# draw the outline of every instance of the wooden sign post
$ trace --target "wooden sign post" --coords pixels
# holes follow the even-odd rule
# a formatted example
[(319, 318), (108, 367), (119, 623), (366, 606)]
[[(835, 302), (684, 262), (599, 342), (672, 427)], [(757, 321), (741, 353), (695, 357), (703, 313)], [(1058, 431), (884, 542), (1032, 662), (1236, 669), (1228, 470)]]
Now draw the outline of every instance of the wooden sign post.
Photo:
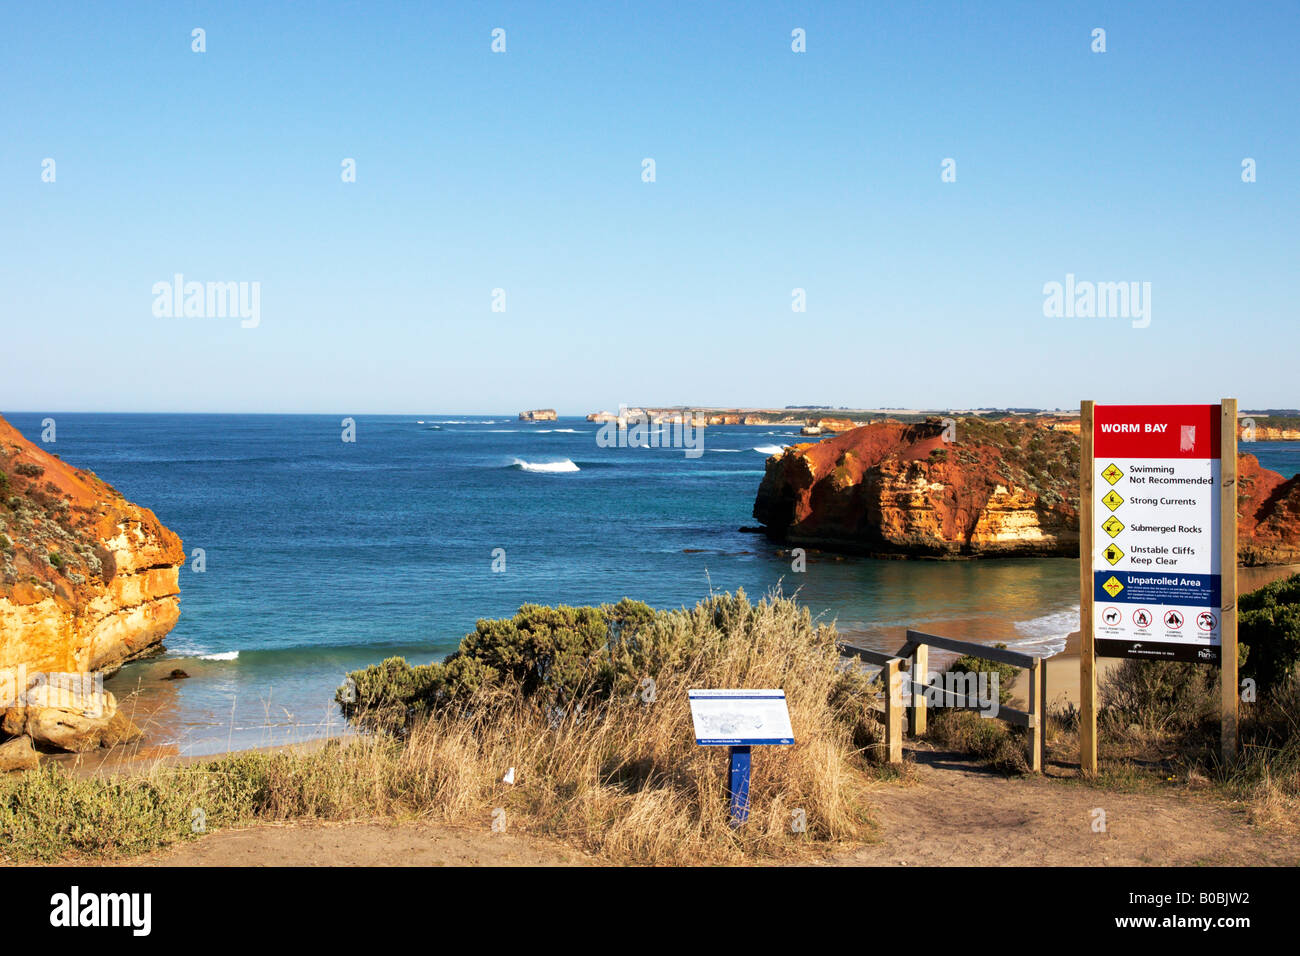
[(1238, 402), (1234, 397), (1221, 401), (1221, 475), (1220, 490), (1221, 596), (1221, 754), (1224, 765), (1230, 764), (1238, 752), (1238, 735), (1237, 550), (1237, 439)]
[(1094, 512), (1093, 503), (1095, 463), (1094, 448), (1094, 401), (1081, 402), (1081, 424), (1080, 428), (1081, 450), (1079, 510), (1080, 520), (1080, 611), (1081, 630), (1080, 689), (1080, 723), (1079, 730), (1081, 771), (1085, 774), (1095, 774), (1097, 769), (1097, 751), (1095, 641), (1093, 618), (1095, 584), (1092, 566)]
[(1080, 557), (1081, 664), (1080, 669), (1080, 764), (1085, 775), (1097, 772), (1097, 657), (1114, 657), (1218, 664), (1221, 669), (1221, 747), (1225, 763), (1237, 752), (1237, 490), (1236, 486), (1237, 400), (1225, 399), (1217, 405), (1158, 405), (1142, 406), (1081, 404)]

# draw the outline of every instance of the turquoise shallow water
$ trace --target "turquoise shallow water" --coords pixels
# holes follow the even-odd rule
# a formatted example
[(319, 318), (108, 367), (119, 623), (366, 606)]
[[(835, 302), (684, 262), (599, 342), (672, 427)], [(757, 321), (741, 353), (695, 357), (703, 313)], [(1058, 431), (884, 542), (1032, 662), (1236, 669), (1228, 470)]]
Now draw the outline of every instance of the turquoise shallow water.
[[(601, 603), (633, 596), (660, 608), (693, 604), (710, 591), (743, 587), (755, 596), (779, 585), (828, 620), (878, 646), (887, 648), (900, 627), (921, 622), (989, 622), (990, 636), (1048, 650), (1077, 626), (1077, 565), (1066, 559), (955, 562), (814, 558), (800, 575), (763, 537), (738, 530), (755, 523), (750, 513), (766, 455), (753, 449), (797, 441), (796, 428), (715, 427), (706, 430), (703, 456), (690, 460), (677, 448), (599, 448), (596, 425), (577, 418), (531, 425), (507, 416), (365, 416), (356, 418), (356, 443), (341, 442), (341, 416), (104, 415), (55, 414), (58, 441), (50, 448), (70, 463), (91, 469), (180, 534), (188, 551), (205, 550), (206, 572), (181, 571), (182, 614), (161, 658), (128, 666), (108, 684), (120, 698), (130, 698), (154, 741), (195, 754), (302, 739), (342, 725), (331, 697), (347, 671), (397, 653), (421, 663), (446, 655), (479, 618), (509, 615), (522, 603)], [(1252, 449), (1266, 466), (1300, 472), (1300, 447), (1259, 442)], [(46, 413), (5, 416), (35, 441)], [(191, 679), (171, 682), (157, 679), (179, 666)], [(505, 551), (505, 572), (492, 572), (493, 550)]]

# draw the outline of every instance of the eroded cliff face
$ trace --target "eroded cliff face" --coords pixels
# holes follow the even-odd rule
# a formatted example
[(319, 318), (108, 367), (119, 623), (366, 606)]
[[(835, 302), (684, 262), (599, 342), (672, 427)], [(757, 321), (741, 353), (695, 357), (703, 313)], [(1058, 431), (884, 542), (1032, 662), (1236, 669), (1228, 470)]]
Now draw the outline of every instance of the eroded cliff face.
[(186, 561), (180, 538), (162, 525), (151, 511), (133, 504), (92, 473), (73, 468), (21, 436), (7, 421), (0, 417), (0, 670), (25, 666), (29, 672), (113, 672), (126, 662), (154, 651), (179, 617), (179, 567)]
[(753, 512), (775, 540), (852, 553), (949, 557), (976, 555), (1077, 555), (1078, 510), (1066, 497), (1071, 486), (1077, 486), (1078, 438), (1031, 424), (958, 423), (958, 442), (945, 442), (942, 421), (917, 424), (879, 423), (861, 427), (815, 444), (796, 445), (769, 459)]
[(1240, 454), (1238, 460), (1238, 545), (1239, 563), (1246, 566), (1300, 563), (1300, 474), (1285, 480), (1281, 474), (1261, 467), (1253, 454)]
[[(1078, 497), (1079, 438), (1076, 430), (1034, 420), (989, 422), (962, 419), (955, 424), (954, 442), (944, 442), (944, 423), (937, 420), (917, 425), (875, 423), (814, 444), (796, 445), (769, 459), (752, 512), (773, 540), (841, 552), (872, 555), (946, 557), (1059, 555), (1077, 557), (1079, 536)], [(1239, 561), (1246, 565), (1300, 563), (1300, 475), (1289, 480), (1260, 466), (1252, 454), (1239, 456)]]

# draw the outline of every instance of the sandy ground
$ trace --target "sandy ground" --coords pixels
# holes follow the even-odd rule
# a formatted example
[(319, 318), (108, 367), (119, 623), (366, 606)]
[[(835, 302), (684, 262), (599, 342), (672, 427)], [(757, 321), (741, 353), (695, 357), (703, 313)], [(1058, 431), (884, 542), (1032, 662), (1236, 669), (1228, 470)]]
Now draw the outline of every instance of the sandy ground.
[(129, 861), (127, 865), (192, 866), (568, 866), (589, 864), (595, 861), (578, 851), (532, 836), (469, 830), (428, 823), (343, 823), (264, 826), (213, 833), (192, 842)]
[[(837, 865), (977, 865), (1087, 866), (1146, 865), (1300, 865), (1300, 834), (1249, 826), (1242, 810), (1234, 809), (1212, 795), (1185, 791), (1121, 793), (1051, 778), (1066, 771), (1050, 766), (1046, 776), (1003, 777), (951, 753), (920, 751), (909, 754), (916, 761), (914, 786), (886, 785), (871, 795), (871, 804), (882, 842), (833, 857)], [(1096, 808), (1105, 811), (1106, 832), (1093, 832)]]
[[(953, 754), (918, 749), (907, 754), (915, 763), (911, 781), (878, 784), (870, 799), (880, 841), (807, 862), (840, 866), (921, 866), (1300, 865), (1300, 833), (1251, 827), (1242, 812), (1210, 794), (1185, 791), (1122, 793), (1101, 790), (1063, 779), (1074, 774), (1073, 768), (1051, 767), (1046, 777), (1004, 777)], [(210, 866), (549, 866), (600, 865), (603, 861), (553, 841), (522, 834), (504, 834), (425, 823), (367, 823), (270, 825), (213, 833), (198, 840), (130, 861), (129, 865)], [(1105, 811), (1106, 832), (1093, 832), (1096, 808)]]

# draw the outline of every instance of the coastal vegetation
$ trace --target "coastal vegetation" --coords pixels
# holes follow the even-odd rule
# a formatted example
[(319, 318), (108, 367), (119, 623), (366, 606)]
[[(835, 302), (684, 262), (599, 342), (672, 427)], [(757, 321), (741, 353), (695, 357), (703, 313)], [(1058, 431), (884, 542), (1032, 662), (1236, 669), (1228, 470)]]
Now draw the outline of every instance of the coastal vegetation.
[[(874, 764), (881, 740), (874, 705), (880, 684), (840, 660), (833, 626), (818, 624), (793, 599), (772, 595), (754, 604), (742, 593), (713, 596), (690, 609), (658, 612), (636, 601), (584, 608), (524, 606), (511, 618), (484, 621), (441, 663), (413, 666), (397, 657), (354, 673), (339, 693), (345, 711), (364, 733), (311, 748), (233, 754), (193, 764), (156, 763), (143, 771), (86, 776), (54, 764), (0, 778), (0, 854), (12, 861), (122, 857), (154, 850), (221, 828), (303, 821), (428, 821), (487, 831), (498, 816), (510, 832), (552, 837), (607, 861), (657, 864), (805, 859), (873, 839), (869, 792), (886, 779), (910, 779), (908, 770)], [(1300, 681), (1293, 656), (1241, 712), (1242, 755), (1228, 767), (1218, 761), (1217, 669), (1188, 663), (1123, 661), (1102, 684), (1100, 774), (1089, 783), (1104, 790), (1197, 789), (1243, 809), (1251, 823), (1294, 829), (1300, 808)], [(755, 756), (750, 823), (738, 830), (729, 826), (725, 789), (726, 750), (694, 745), (686, 691), (701, 686), (784, 687), (798, 743), (763, 749)], [(929, 744), (956, 750), (1011, 775), (1025, 771), (1023, 731), (970, 710), (933, 711)], [(1300, 576), (1243, 597), (1242, 637), (1248, 661), (1300, 602)], [(1065, 783), (1082, 780), (1069, 769), (1077, 755), (1078, 712), (1066, 707), (1048, 721), (1049, 777)], [(999, 671), (1001, 699), (1008, 701), (1012, 675), (995, 663), (973, 658), (953, 661), (950, 671)]]
[[(511, 619), (482, 622), (446, 662), (416, 668), (394, 658), (355, 674), (340, 695), (356, 723), (375, 731), (308, 751), (236, 754), (196, 765), (157, 765), (145, 774), (82, 778), (49, 766), (0, 781), (0, 850), (17, 859), (137, 853), (193, 837), (197, 810), (206, 829), (287, 820), (416, 819), (488, 828), (498, 811), (509, 831), (550, 835), (615, 862), (690, 863), (800, 858), (871, 838), (867, 796), (878, 738), (869, 677), (841, 665), (833, 626), (816, 623), (793, 599), (773, 595), (755, 603), (742, 592), (713, 596), (691, 609), (658, 612), (631, 600), (597, 608), (523, 608)], [(729, 826), (725, 787), (727, 748), (695, 746), (687, 697), (689, 687), (784, 687), (797, 740), (795, 746), (762, 748), (753, 761), (751, 820), (739, 830)]]

